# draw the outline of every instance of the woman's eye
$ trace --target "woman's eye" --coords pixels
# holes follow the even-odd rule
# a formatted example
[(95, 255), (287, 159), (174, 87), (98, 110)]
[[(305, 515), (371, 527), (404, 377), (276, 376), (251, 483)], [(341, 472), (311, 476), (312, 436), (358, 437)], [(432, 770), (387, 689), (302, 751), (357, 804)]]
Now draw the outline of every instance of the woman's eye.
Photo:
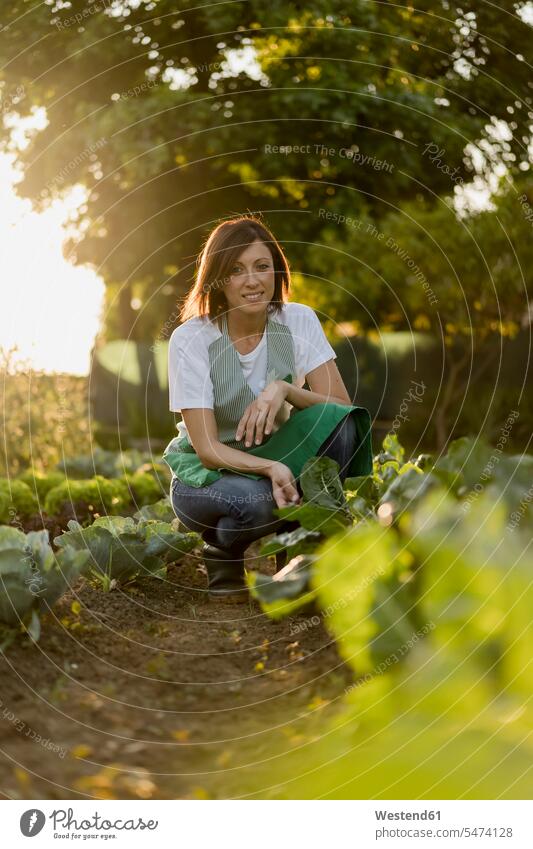
[[(239, 266), (234, 266), (229, 273), (233, 276), (243, 273), (243, 268)], [(267, 262), (258, 264), (257, 269), (261, 271), (268, 271), (271, 267)]]

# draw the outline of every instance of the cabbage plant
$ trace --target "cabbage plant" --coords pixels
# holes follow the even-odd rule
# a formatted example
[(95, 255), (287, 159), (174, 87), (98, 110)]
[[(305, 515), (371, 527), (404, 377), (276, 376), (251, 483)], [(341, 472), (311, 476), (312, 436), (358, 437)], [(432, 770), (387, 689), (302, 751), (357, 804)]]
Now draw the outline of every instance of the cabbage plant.
[(105, 516), (97, 519), (91, 526), (84, 528), (74, 520), (68, 522), (68, 531), (55, 538), (54, 543), (62, 550), (81, 551), (88, 552), (87, 572), (101, 583), (104, 590), (108, 591), (118, 583), (130, 581), (140, 575), (162, 578), (166, 575), (167, 564), (177, 560), (190, 551), (200, 542), (200, 536), (195, 533), (180, 533), (173, 523), (149, 520), (135, 521), (132, 517)]
[[(263, 544), (259, 554), (266, 556), (284, 551), (292, 558), (302, 555), (313, 555), (329, 538), (340, 539), (338, 535), (356, 529), (358, 533), (365, 527), (375, 528), (368, 533), (382, 533), (384, 527), (398, 533), (415, 508), (444, 493), (456, 504), (459, 517), (465, 516), (475, 505), (482, 495), (500, 505), (509, 532), (517, 528), (530, 533), (533, 526), (531, 506), (532, 501), (533, 459), (532, 455), (505, 455), (497, 448), (493, 448), (481, 438), (462, 437), (452, 442), (447, 453), (436, 461), (426, 453), (405, 462), (405, 453), (395, 434), (390, 434), (383, 440), (382, 449), (374, 458), (372, 474), (364, 476), (346, 478), (342, 484), (338, 474), (338, 464), (330, 458), (310, 458), (304, 466), (300, 477), (303, 499), (300, 504), (273, 510), (281, 518), (299, 523), (300, 527), (273, 537)], [(282, 599), (287, 601), (286, 614), (297, 608), (297, 582), (293, 579), (276, 581), (252, 574), (249, 579), (252, 593), (269, 615), (280, 616), (284, 609)], [(412, 605), (409, 594), (418, 579), (414, 569), (407, 569), (400, 579), (398, 575), (390, 575), (384, 593), (388, 597), (392, 591), (397, 598), (404, 597)], [(303, 571), (299, 572), (303, 602), (306, 601), (316, 568), (312, 562), (306, 568), (307, 582), (303, 582)], [(396, 585), (403, 582), (402, 592)]]
[(54, 553), (49, 543), (48, 531), (44, 530), (26, 533), (9, 526), (0, 526), (0, 621), (7, 633), (2, 648), (11, 641), (15, 629), (22, 625), (35, 641), (40, 637), (40, 625), (39, 614), (46, 610), (58, 600), (79, 576), (88, 562), (90, 556), (87, 552), (70, 549)]

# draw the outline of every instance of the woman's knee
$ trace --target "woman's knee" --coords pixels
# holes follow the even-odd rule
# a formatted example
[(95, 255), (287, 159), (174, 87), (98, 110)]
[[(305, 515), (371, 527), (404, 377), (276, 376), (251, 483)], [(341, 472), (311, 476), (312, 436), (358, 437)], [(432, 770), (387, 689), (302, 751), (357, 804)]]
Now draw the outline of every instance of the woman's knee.
[(350, 413), (340, 421), (320, 448), (318, 452), (319, 456), (327, 456), (339, 463), (340, 469), (339, 471), (341, 478), (347, 476), (349, 463), (356, 449), (357, 435), (356, 424), (354, 418)]
[(181, 524), (189, 531), (193, 531), (200, 532), (201, 523), (198, 520), (198, 518), (191, 514), (190, 506), (190, 502), (185, 500), (183, 492), (177, 491), (173, 481), (171, 486), (169, 495), (172, 508), (176, 517), (179, 519)]
[[(254, 541), (275, 530), (281, 521), (273, 512), (276, 505), (270, 487), (252, 487), (250, 491), (244, 494), (233, 493), (234, 499), (227, 503), (232, 505), (227, 514), (219, 519), (213, 533), (220, 547), (244, 550)], [(203, 537), (209, 541), (208, 536)]]
[(356, 433), (356, 424), (354, 416), (350, 414), (344, 417), (334, 430), (338, 432), (338, 438), (344, 443), (351, 447), (355, 441)]
[(276, 506), (272, 492), (272, 485), (268, 479), (253, 480), (234, 474), (224, 474), (219, 481), (207, 487), (193, 488), (182, 483), (178, 480), (173, 481), (171, 488), (171, 501), (173, 510), (185, 527), (200, 532), (210, 529), (216, 529), (222, 521), (223, 527), (230, 526), (237, 530), (255, 530), (271, 523), (274, 518), (273, 510)]
[(238, 526), (244, 529), (258, 528), (270, 524), (275, 517), (273, 513), (274, 508), (277, 506), (274, 499), (270, 482), (268, 486), (264, 486), (251, 488), (245, 495), (236, 496), (233, 502), (233, 516)]
[(202, 533), (208, 528), (216, 525), (218, 518), (226, 512), (223, 504), (216, 504), (212, 493), (210, 494), (205, 487), (197, 488), (184, 484), (176, 478), (172, 482), (170, 492), (170, 501), (175, 514), (187, 530)]

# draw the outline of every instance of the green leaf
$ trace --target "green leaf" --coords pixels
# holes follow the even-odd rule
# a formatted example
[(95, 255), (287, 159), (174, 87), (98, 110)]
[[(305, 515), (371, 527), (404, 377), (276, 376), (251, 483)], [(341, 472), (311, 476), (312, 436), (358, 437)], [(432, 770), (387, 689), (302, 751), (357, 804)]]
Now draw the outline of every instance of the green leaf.
[(375, 519), (375, 514), (371, 507), (368, 504), (366, 500), (356, 495), (348, 500), (348, 506), (351, 514), (356, 521), (366, 521)]
[(374, 597), (370, 613), (377, 625), (377, 630), (369, 645), (374, 666), (384, 662), (397, 663), (407, 654), (414, 634), (419, 626), (424, 624), (417, 616), (417, 602), (412, 581), (399, 582), (397, 574), (386, 581), (376, 581), (374, 588)]
[(318, 531), (325, 536), (330, 536), (336, 534), (341, 530), (352, 524), (352, 518), (347, 512), (343, 511), (329, 509), (316, 504), (304, 503), (302, 504), (280, 508), (274, 508), (274, 513), (280, 517), (292, 521), (298, 521), (305, 529)]
[(177, 560), (191, 551), (202, 542), (201, 536), (193, 532), (183, 533), (174, 529), (173, 525), (165, 522), (150, 522), (144, 526), (145, 539), (147, 544), (147, 555), (160, 555), (168, 562), (172, 562)]
[(487, 475), (487, 481), (491, 475), (490, 470), (491, 448), (482, 437), (462, 437), (451, 443), (445, 456), (440, 458), (434, 466), (437, 471), (448, 473), (457, 486), (463, 484), (470, 490), (481, 481), (481, 475)]
[(69, 531), (56, 538), (55, 543), (62, 550), (71, 549), (79, 551), (88, 551), (90, 560), (86, 566), (92, 574), (96, 573), (103, 577), (103, 583), (107, 588), (111, 581), (125, 582), (133, 579), (138, 575), (156, 575), (160, 577), (166, 575), (166, 564), (179, 559), (198, 545), (200, 538), (196, 533), (182, 533), (175, 530), (172, 524), (158, 521), (142, 520), (137, 523), (130, 517), (107, 516), (99, 518), (89, 528), (82, 528), (76, 523), (69, 523)]
[(47, 568), (53, 557), (53, 553), (49, 543), (49, 534), (47, 530), (40, 530), (42, 531), (30, 532), (26, 535), (28, 544), (31, 546), (34, 564), (41, 570)]
[(465, 655), (470, 653), (484, 675), (490, 671), (491, 683), (497, 692), (504, 689), (523, 698), (530, 690), (529, 669), (533, 629), (531, 610), (533, 603), (533, 585), (531, 581), (531, 534), (517, 529), (510, 533), (507, 529), (507, 510), (504, 502), (495, 502), (492, 494), (486, 490), (470, 503), (461, 502), (440, 490), (431, 493), (402, 519), (402, 535), (406, 543), (424, 565), (421, 571), (421, 588), (425, 616), (439, 624), (438, 635), (440, 643), (449, 651)]
[(26, 535), (21, 531), (19, 529), (8, 526), (0, 525), (0, 551), (4, 549), (11, 549), (20, 548), (22, 551), (27, 545)]
[(103, 527), (115, 536), (119, 536), (126, 533), (136, 534), (137, 525), (133, 518), (129, 517), (113, 516), (105, 516), (97, 518), (92, 524), (91, 527)]
[(423, 453), (418, 456), (414, 462), (417, 467), (423, 471), (429, 471), (433, 467), (434, 463), (434, 459), (432, 454), (427, 453)]
[(319, 532), (300, 527), (294, 530), (282, 533), (274, 537), (263, 544), (259, 552), (259, 556), (269, 556), (285, 550), (289, 551), (293, 555), (307, 553), (315, 550), (317, 543), (323, 538)]
[(140, 520), (155, 520), (167, 522), (171, 522), (177, 518), (174, 512), (169, 498), (166, 497), (154, 503), (145, 506), (134, 514), (134, 518)]
[(278, 619), (289, 615), (313, 601), (315, 594), (310, 587), (310, 578), (312, 565), (316, 558), (311, 555), (297, 555), (286, 566), (272, 577), (267, 576), (251, 571), (247, 573), (247, 582), (253, 597), (260, 602), (262, 608), (272, 619)]
[(375, 475), (365, 475), (367, 476), (350, 477), (345, 479), (343, 487), (347, 497), (354, 494), (365, 501), (369, 506), (373, 506), (379, 501), (380, 491)]
[(377, 661), (404, 642), (408, 632), (412, 633), (413, 627), (405, 624), (406, 614), (405, 605), (394, 599), (400, 580), (413, 561), (413, 556), (402, 548), (395, 533), (374, 523), (356, 527), (327, 541), (317, 552), (318, 558), (313, 569), (311, 581), (317, 593), (317, 600), (323, 611), (328, 629), (335, 634), (342, 655), (353, 667), (358, 674), (372, 672)]
[(86, 551), (63, 550), (52, 555), (48, 562), (48, 566), (41, 576), (43, 585), (38, 595), (41, 608), (44, 604), (51, 606), (72, 586), (81, 574), (85, 571), (90, 560), (90, 553)]
[(384, 439), (382, 443), (383, 451), (394, 458), (400, 464), (404, 463), (403, 462), (405, 452), (403, 447), (400, 443), (396, 434), (394, 433), (389, 433)]
[(28, 543), (25, 549), (20, 548), (4, 549), (0, 550), (0, 621), (10, 626), (17, 626), (30, 610), (36, 600), (33, 590), (35, 586), (35, 571), (32, 567), (32, 555), (31, 548)]
[(380, 472), (381, 483), (380, 488), (381, 492), (385, 491), (388, 486), (393, 482), (400, 472), (401, 465), (395, 460), (388, 460), (381, 465)]
[(332, 510), (344, 508), (346, 503), (343, 488), (338, 474), (339, 466), (337, 462), (328, 457), (312, 457), (307, 460), (302, 469), (300, 477), (300, 484), (306, 501)]
[(438, 482), (432, 474), (425, 474), (413, 466), (404, 472), (402, 471), (393, 481), (381, 497), (380, 504), (391, 503), (395, 513), (401, 512), (421, 498), (431, 489), (439, 485)]
[[(21, 534), (26, 539), (24, 548), (0, 549), (0, 622), (13, 627), (30, 620), (28, 627), (29, 633), (36, 639), (37, 632), (36, 619), (40, 610), (46, 605), (52, 605), (78, 577), (89, 557), (89, 553), (72, 550), (54, 553), (48, 542), (48, 531)], [(11, 541), (20, 543), (20, 539), (10, 534)]]

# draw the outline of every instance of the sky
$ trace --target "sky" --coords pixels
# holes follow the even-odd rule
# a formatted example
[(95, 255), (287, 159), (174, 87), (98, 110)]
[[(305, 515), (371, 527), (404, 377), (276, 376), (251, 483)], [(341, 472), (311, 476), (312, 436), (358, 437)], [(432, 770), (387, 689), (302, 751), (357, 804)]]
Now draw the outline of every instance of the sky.
[(16, 196), (15, 187), (19, 177), (15, 168), (13, 155), (0, 154), (0, 311), (0, 345), (5, 351), (17, 345), (14, 360), (30, 359), (33, 370), (62, 371), (80, 375), (88, 374), (90, 365), (90, 351), (99, 326), (104, 293), (104, 283), (95, 270), (81, 266), (76, 267), (63, 256), (63, 243), (72, 208), (83, 202), (83, 189), (76, 190), (63, 200), (54, 202), (45, 212), (38, 213), (33, 210), (31, 202)]

